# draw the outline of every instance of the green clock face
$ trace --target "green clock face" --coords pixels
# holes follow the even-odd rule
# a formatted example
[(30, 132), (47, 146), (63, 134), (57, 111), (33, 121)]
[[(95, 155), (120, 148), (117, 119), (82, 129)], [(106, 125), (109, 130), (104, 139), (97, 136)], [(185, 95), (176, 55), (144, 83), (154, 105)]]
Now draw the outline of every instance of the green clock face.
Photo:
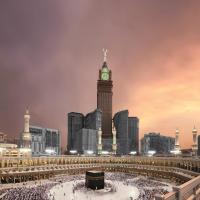
[(101, 76), (102, 80), (109, 80), (109, 74), (107, 73), (102, 73)]

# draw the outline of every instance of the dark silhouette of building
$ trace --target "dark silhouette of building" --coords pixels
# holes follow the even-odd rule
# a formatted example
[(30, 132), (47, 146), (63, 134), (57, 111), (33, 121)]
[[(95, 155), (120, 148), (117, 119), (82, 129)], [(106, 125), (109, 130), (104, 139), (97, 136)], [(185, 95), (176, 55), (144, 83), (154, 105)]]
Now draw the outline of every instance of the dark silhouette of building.
[(139, 153), (139, 119), (136, 117), (129, 117), (128, 120), (128, 131), (129, 145), (129, 149), (130, 153), (132, 151), (137, 151), (135, 152)]
[(54, 150), (57, 155), (60, 154), (61, 149), (60, 140), (60, 134), (59, 130), (55, 129), (45, 128), (45, 151)]
[(67, 147), (68, 151), (73, 150), (77, 150), (78, 147), (76, 145), (80, 142), (76, 140), (79, 140), (79, 130), (80, 132), (83, 127), (84, 129), (84, 115), (82, 113), (78, 113), (72, 112), (70, 113), (68, 113), (68, 145)]
[(173, 150), (175, 146), (175, 138), (171, 137), (163, 136), (159, 134), (161, 133), (147, 133), (149, 134), (145, 134), (143, 138), (141, 140), (141, 152), (144, 154), (148, 154), (149, 151), (154, 151), (158, 154), (169, 154), (171, 150)]
[(117, 147), (117, 154), (121, 154), (125, 155), (129, 153), (129, 149), (128, 132), (128, 110), (126, 110), (118, 112), (114, 115), (113, 120), (116, 129)]
[(118, 112), (114, 115), (113, 120), (116, 129), (117, 145), (117, 154), (121, 154), (126, 155), (133, 151), (139, 152), (139, 119), (136, 117), (129, 117), (129, 113), (128, 110), (125, 110)]
[(76, 141), (80, 142), (77, 144), (78, 148), (77, 149), (80, 154), (96, 154), (97, 152), (97, 141), (98, 135), (96, 134), (98, 134), (97, 130), (91, 129), (82, 128), (79, 132), (79, 139)]
[(200, 134), (198, 137), (198, 156), (200, 156)]
[(102, 111), (99, 109), (97, 109), (92, 112), (88, 113), (85, 117), (85, 126), (83, 126), (87, 129), (89, 129), (98, 130), (100, 127), (101, 129), (102, 121)]
[(109, 70), (106, 62), (104, 61), (102, 68), (102, 69), (99, 70), (99, 79), (97, 83), (97, 108), (101, 110), (102, 112), (102, 137), (103, 139), (112, 138), (112, 98), (113, 94), (112, 89), (113, 87), (112, 76), (111, 70)]
[(31, 148), (32, 154), (33, 156), (37, 156), (47, 154), (59, 155), (61, 152), (60, 137), (60, 133), (58, 129), (42, 128), (44, 127), (33, 126), (31, 125), (29, 129), (30, 130), (31, 138)]
[(88, 113), (85, 117), (82, 113), (69, 113), (68, 116), (68, 153), (72, 150), (76, 150), (78, 152), (77, 153), (81, 154), (89, 152), (97, 153), (97, 131), (101, 128), (102, 112), (98, 109), (97, 109), (92, 112)]

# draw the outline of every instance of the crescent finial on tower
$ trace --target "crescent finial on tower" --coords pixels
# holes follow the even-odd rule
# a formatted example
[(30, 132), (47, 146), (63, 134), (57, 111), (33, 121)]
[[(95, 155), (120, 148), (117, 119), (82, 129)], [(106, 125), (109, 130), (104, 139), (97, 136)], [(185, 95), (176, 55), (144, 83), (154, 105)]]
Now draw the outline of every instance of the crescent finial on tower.
[(26, 114), (29, 114), (29, 106), (27, 106), (26, 109)]
[(107, 60), (107, 56), (108, 50), (103, 48), (104, 60), (105, 63)]

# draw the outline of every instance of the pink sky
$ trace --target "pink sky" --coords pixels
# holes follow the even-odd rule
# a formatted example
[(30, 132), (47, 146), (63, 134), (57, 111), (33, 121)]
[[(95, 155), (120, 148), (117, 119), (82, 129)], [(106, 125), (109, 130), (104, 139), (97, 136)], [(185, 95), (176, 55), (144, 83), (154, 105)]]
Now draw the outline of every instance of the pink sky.
[(108, 48), (108, 65), (113, 73), (114, 91), (113, 102), (114, 113), (120, 110), (128, 109), (131, 115), (140, 117), (140, 138), (145, 133), (153, 131), (167, 135), (174, 136), (175, 129), (179, 127), (181, 136), (180, 141), (182, 148), (190, 147), (192, 143), (192, 126), (200, 127), (200, 80), (199, 76), (200, 72), (200, 2), (183, 0), (184, 1), (136, 0), (99, 0), (68, 0), (64, 1), (58, 0), (31, 1), (19, 0), (18, 2), (6, 1), (0, 3), (0, 131), (4, 132), (11, 136), (17, 136), (23, 128), (23, 116), (26, 106), (30, 105), (31, 119), (31, 124), (60, 129), (62, 133), (62, 145), (66, 146), (67, 124), (67, 113), (72, 111), (86, 113), (96, 109), (96, 86), (98, 75), (98, 71), (103, 61), (102, 48)]

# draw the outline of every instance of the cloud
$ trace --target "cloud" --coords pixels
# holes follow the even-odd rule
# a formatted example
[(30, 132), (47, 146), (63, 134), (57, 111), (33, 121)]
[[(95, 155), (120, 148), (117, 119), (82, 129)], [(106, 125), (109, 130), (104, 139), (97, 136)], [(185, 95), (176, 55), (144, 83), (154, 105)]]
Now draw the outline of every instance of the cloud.
[(192, 137), (190, 133), (194, 123), (200, 127), (198, 117), (200, 113), (198, 92), (199, 88), (199, 37), (200, 33), (199, 22), (200, 18), (198, 10), (199, 2), (180, 1), (166, 2), (155, 0), (151, 1), (106, 1), (80, 0), (75, 2), (69, 1), (41, 1), (37, 0), (33, 1), (21, 0), (17, 2), (5, 1), (0, 3), (0, 100), (0, 129), (11, 135), (18, 135), (23, 127), (23, 115), (27, 103), (31, 109), (31, 123), (43, 126), (61, 129), (62, 135), (62, 145), (66, 146), (67, 122), (67, 113), (73, 111), (86, 113), (96, 108), (96, 86), (98, 75), (98, 70), (101, 66), (103, 61), (102, 48), (109, 48), (108, 65), (113, 70), (114, 92), (114, 112), (128, 107), (131, 115), (137, 115), (140, 119), (140, 130), (141, 136), (146, 132), (153, 130), (170, 135), (174, 135), (174, 130), (177, 126), (188, 133), (186, 139), (181, 140), (184, 147), (190, 147)]

